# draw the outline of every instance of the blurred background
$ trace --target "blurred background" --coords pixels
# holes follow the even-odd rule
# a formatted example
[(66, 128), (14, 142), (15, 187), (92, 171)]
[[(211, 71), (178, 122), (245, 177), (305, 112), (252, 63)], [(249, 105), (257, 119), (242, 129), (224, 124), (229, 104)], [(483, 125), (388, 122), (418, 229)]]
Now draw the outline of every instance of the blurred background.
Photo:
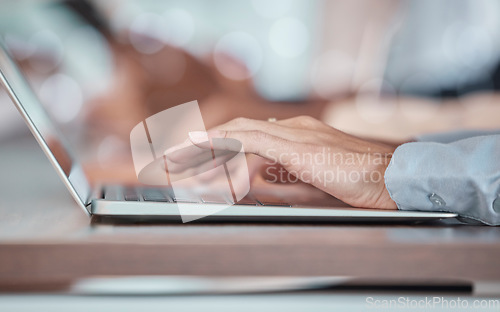
[[(86, 164), (87, 172), (96, 179), (135, 179), (128, 141), (130, 130), (146, 117), (173, 106), (194, 100), (199, 102), (207, 128), (240, 116), (262, 119), (310, 115), (344, 131), (358, 135), (402, 142), (424, 133), (465, 129), (500, 129), (500, 103), (496, 92), (500, 87), (500, 0), (330, 0), (248, 0), (242, 1), (220, 0), (207, 1), (197, 0), (111, 0), (107, 1), (3, 0), (0, 5), (0, 32), (4, 41), (21, 66), (34, 90), (64, 134), (69, 137)], [(28, 134), (3, 89), (0, 93), (0, 142)]]

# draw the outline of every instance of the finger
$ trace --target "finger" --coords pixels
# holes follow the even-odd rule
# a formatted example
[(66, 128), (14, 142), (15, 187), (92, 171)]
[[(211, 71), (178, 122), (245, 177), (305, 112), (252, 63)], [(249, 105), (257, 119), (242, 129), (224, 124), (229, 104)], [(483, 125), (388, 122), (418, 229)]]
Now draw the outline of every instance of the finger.
[[(244, 118), (237, 118), (210, 130), (211, 131), (223, 130), (226, 131), (260, 131), (287, 140), (301, 143), (305, 143), (315, 141), (329, 141), (329, 137), (314, 130), (321, 128), (325, 131), (329, 128), (332, 132), (334, 129), (311, 117), (305, 116), (297, 117), (275, 122), (271, 122)], [(189, 159), (199, 157), (203, 160), (207, 160), (208, 156), (197, 156), (203, 152), (195, 149), (191, 149), (181, 150), (190, 144), (184, 143), (176, 147), (167, 150), (169, 160), (178, 163), (182, 163)], [(209, 140), (205, 131), (194, 131), (189, 133), (189, 136), (196, 136), (197, 146), (206, 149), (214, 148), (214, 150), (227, 148), (226, 144), (237, 144), (239, 143), (227, 141), (222, 143), (222, 146), (211, 146), (219, 143)], [(237, 147), (227, 149), (235, 151)], [(201, 142), (203, 140), (206, 142)]]
[[(216, 150), (215, 152), (211, 150), (212, 146), (212, 142), (210, 142), (206, 133), (202, 131), (195, 131), (189, 134), (195, 133), (199, 138), (199, 140), (206, 140), (195, 146), (189, 139), (180, 144), (167, 149), (164, 153), (167, 159), (169, 170), (175, 170), (172, 168), (180, 168), (178, 169), (193, 167), (206, 162), (211, 161), (218, 164), (235, 156), (235, 152), (221, 149)], [(241, 147), (241, 143), (234, 140), (235, 144)], [(226, 154), (233, 154), (231, 155)]]
[(316, 132), (320, 131), (321, 132), (325, 132), (330, 133), (335, 130), (335, 129), (324, 123), (312, 117), (308, 116), (299, 116), (291, 118), (277, 121), (275, 123), (284, 127), (288, 127), (296, 129), (309, 130)]
[(178, 167), (180, 168), (193, 166), (197, 164), (212, 160), (213, 158), (212, 152), (208, 149), (204, 149), (189, 142), (191, 144), (182, 148), (171, 151), (167, 151), (165, 154), (169, 167)]
[[(344, 146), (356, 150), (361, 146), (366, 145), (366, 141), (338, 130), (310, 116), (299, 116), (292, 118), (275, 122), (286, 128), (287, 127), (294, 129), (302, 129), (302, 132), (309, 135), (306, 142), (311, 142), (310, 139), (311, 139), (319, 143), (328, 143), (337, 145), (338, 141)], [(376, 144), (372, 144), (372, 148), (376, 148)]]
[(188, 175), (194, 175), (203, 173), (209, 171), (222, 165), (229, 161), (237, 154), (231, 151), (228, 154), (227, 150), (225, 153), (221, 153), (214, 159), (209, 160), (196, 163), (192, 163), (178, 164), (172, 163), (168, 164), (168, 171), (170, 175), (172, 180), (174, 180), (174, 175), (176, 180), (181, 179)]
[(174, 170), (169, 169), (169, 176), (171, 181), (177, 181), (198, 176), (199, 181), (210, 181), (216, 178), (219, 173), (220, 175), (220, 170), (212, 170), (219, 167), (212, 162), (208, 162), (202, 163), (196, 166), (179, 168), (175, 168)]
[(193, 145), (196, 149), (190, 147), (189, 150), (182, 149), (170, 154), (166, 154), (167, 159), (167, 163), (169, 171), (176, 171), (183, 170), (189, 168), (196, 167), (207, 162), (211, 163), (215, 166), (222, 164), (227, 161), (234, 157), (237, 153), (230, 150), (225, 150), (221, 148), (212, 150), (210, 147), (200, 147)]
[[(198, 145), (194, 145), (191, 141), (185, 142), (177, 146), (171, 148), (166, 151), (165, 155), (167, 159), (167, 165), (171, 180), (174, 181), (181, 180), (194, 175), (201, 175), (199, 180), (208, 180), (214, 178), (213, 174), (217, 174), (213, 169), (226, 163), (240, 153), (231, 150), (242, 151), (242, 146), (239, 141), (232, 139), (209, 139), (206, 132), (194, 131), (189, 136), (195, 136), (201, 141)], [(220, 146), (220, 140), (231, 141), (223, 143), (234, 145), (229, 151), (225, 146)]]
[[(241, 151), (233, 143), (231, 139), (241, 142), (245, 153), (251, 153), (265, 158), (275, 162), (277, 161), (275, 155), (280, 155), (279, 160), (286, 164), (289, 163), (290, 159), (291, 151), (297, 143), (257, 130), (247, 131), (235, 131), (215, 130), (207, 133), (211, 140), (221, 139), (218, 144), (213, 146), (214, 149), (217, 148), (239, 152)], [(198, 141), (196, 136), (190, 136), (190, 139), (195, 145), (204, 143), (204, 140)]]
[(261, 131), (277, 137), (296, 142), (307, 142), (312, 140), (316, 133), (307, 129), (298, 127), (294, 128), (289, 121), (289, 126), (284, 126), (277, 122), (273, 122), (258, 120), (243, 118), (237, 118), (225, 124), (212, 128), (210, 131), (222, 130), (227, 131)]
[[(193, 143), (187, 138), (185, 141), (177, 145), (171, 147), (164, 151), (164, 155), (171, 161), (181, 164), (185, 160), (198, 155), (201, 153), (205, 153), (205, 150), (201, 149), (201, 144), (197, 145), (193, 145)], [(208, 141), (208, 138), (205, 140)], [(206, 132), (201, 132), (204, 133)]]

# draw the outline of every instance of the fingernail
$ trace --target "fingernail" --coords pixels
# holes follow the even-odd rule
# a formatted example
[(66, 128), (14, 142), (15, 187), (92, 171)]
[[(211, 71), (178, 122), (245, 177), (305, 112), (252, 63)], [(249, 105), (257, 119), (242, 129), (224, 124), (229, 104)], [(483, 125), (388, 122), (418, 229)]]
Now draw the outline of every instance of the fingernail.
[(188, 133), (188, 135), (189, 137), (192, 142), (192, 143), (197, 144), (201, 143), (206, 142), (208, 141), (208, 137), (207, 132), (201, 131), (192, 131)]

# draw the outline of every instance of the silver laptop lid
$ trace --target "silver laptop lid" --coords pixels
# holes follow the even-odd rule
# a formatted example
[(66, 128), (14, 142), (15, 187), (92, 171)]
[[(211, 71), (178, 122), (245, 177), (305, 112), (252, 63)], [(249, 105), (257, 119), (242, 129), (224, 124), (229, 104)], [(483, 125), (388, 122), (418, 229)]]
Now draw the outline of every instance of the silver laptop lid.
[(64, 138), (51, 120), (37, 97), (25, 78), (20, 69), (9, 54), (3, 42), (0, 37), (0, 81), (24, 119), (34, 136), (56, 170), (66, 186), (80, 206), (89, 214), (87, 207), (90, 201), (91, 190), (89, 184), (79, 163), (77, 162)]

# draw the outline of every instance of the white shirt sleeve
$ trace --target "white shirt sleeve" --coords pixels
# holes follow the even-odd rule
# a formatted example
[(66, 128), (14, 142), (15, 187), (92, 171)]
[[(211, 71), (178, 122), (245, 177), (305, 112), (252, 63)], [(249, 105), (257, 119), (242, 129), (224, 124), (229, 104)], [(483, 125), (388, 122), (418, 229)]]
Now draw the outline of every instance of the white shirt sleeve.
[(397, 204), (400, 210), (440, 211), (457, 213), (462, 217), (473, 219), (489, 225), (500, 225), (500, 134), (496, 135), (477, 136), (448, 143), (426, 142), (418, 142), (403, 144), (397, 148), (385, 173), (385, 183), (391, 197)]

